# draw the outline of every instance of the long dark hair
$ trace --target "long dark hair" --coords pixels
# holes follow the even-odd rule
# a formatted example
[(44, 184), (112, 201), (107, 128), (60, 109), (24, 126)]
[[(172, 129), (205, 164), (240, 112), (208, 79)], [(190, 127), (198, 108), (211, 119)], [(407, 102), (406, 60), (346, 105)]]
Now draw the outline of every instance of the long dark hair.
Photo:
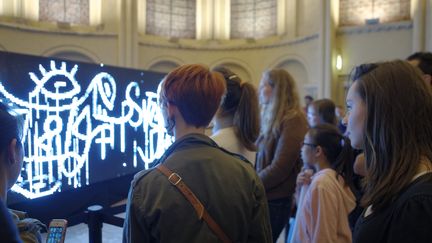
[(329, 99), (320, 99), (312, 102), (310, 105), (311, 106), (316, 110), (318, 114), (317, 114), (319, 118), (322, 123), (334, 124), (335, 125), (337, 124), (337, 120), (335, 112), (335, 105), (333, 101)]
[(312, 143), (322, 148), (325, 155), (330, 164), (331, 168), (337, 172), (337, 176), (342, 176), (344, 179), (345, 185), (352, 187), (353, 167), (352, 163), (353, 159), (353, 151), (351, 147), (350, 142), (348, 138), (342, 135), (338, 128), (334, 125), (330, 124), (320, 124), (311, 128), (310, 128), (308, 133), (310, 137)]
[(236, 74), (226, 67), (219, 66), (212, 70), (222, 74), (226, 80), (227, 92), (223, 101), (220, 107), (222, 117), (223, 116), (232, 116), (235, 133), (245, 147), (249, 150), (256, 151), (256, 147), (255, 142), (259, 134), (260, 124), (259, 119), (260, 115), (257, 94), (256, 90), (253, 85), (248, 82), (242, 82), (240, 78)]
[(366, 105), (366, 113), (363, 143), (365, 154), (367, 169), (365, 192), (362, 202), (363, 206), (373, 205), (373, 211), (379, 211), (393, 202), (398, 196), (411, 182), (417, 171), (422, 160), (432, 161), (432, 88), (424, 82), (420, 71), (405, 61), (397, 60), (395, 61), (360, 65), (353, 70), (352, 80), (357, 84), (356, 91)]

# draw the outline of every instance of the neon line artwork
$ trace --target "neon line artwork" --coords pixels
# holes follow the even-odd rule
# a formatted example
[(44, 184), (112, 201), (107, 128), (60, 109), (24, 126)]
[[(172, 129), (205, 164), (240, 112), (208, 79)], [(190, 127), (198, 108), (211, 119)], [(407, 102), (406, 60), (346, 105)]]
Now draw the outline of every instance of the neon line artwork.
[[(108, 151), (118, 150), (123, 153), (128, 152), (132, 153), (131, 161), (117, 161), (124, 167), (129, 166), (138, 167), (140, 162), (146, 170), (154, 160), (162, 155), (167, 147), (171, 144), (172, 138), (166, 134), (161, 113), (157, 104), (157, 93), (150, 91), (143, 92), (137, 82), (131, 82), (125, 87), (123, 100), (115, 99), (118, 93), (115, 78), (107, 72), (100, 72), (94, 75), (87, 87), (83, 89), (76, 77), (80, 67), (76, 65), (68, 69), (65, 62), (57, 63), (51, 60), (49, 67), (39, 66), (40, 75), (30, 71), (29, 76), (34, 83), (34, 88), (28, 95), (28, 99), (24, 100), (9, 92), (0, 81), (0, 96), (6, 101), (18, 112), (22, 114), (24, 119), (23, 140), (25, 148), (24, 166), (21, 175), (12, 190), (32, 199), (49, 195), (61, 191), (64, 183), (75, 188), (90, 184), (90, 160), (88, 156), (96, 154), (101, 161), (106, 161)], [(144, 144), (138, 143), (134, 137), (127, 137), (127, 129), (141, 132), (144, 137)]]

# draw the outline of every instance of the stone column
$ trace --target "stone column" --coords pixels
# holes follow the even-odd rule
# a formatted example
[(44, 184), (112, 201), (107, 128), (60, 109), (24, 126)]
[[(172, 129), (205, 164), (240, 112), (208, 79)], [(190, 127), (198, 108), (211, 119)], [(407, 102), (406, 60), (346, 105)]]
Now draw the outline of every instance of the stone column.
[(411, 15), (413, 23), (413, 32), (412, 30), (413, 35), (412, 39), (413, 41), (412, 52), (414, 53), (415, 52), (424, 51), (425, 47), (425, 0), (412, 0), (411, 3)]
[(214, 32), (213, 28), (214, 22), (215, 7), (214, 9), (215, 4), (214, 0), (197, 0), (196, 3), (196, 30), (197, 28), (196, 35), (197, 39), (202, 40), (209, 39), (213, 39), (214, 37)]
[(126, 67), (137, 68), (138, 66), (138, 34), (137, 11), (138, 7), (137, 0), (121, 0), (120, 5), (120, 16), (118, 36), (119, 42), (119, 65)]
[(288, 0), (283, 2), (285, 2), (285, 8), (283, 9), (284, 13), (285, 28), (284, 30), (286, 35), (288, 39), (293, 39), (297, 37), (297, 0)]
[(228, 40), (230, 37), (230, 33), (231, 11), (231, 1), (229, 0), (218, 0), (214, 2), (214, 24), (213, 29), (214, 27), (214, 33), (213, 37), (214, 39), (223, 40)]
[(425, 51), (432, 52), (432, 0), (427, 0), (426, 3), (426, 8), (425, 29)]
[(339, 12), (339, 2), (330, 0), (324, 0), (320, 1), (322, 6), (321, 19), (317, 19), (322, 23), (320, 27), (319, 35), (321, 45), (320, 46), (322, 64), (321, 66), (322, 80), (320, 84), (319, 91), (319, 97), (325, 97), (329, 98), (334, 97), (336, 93), (337, 83), (337, 79), (335, 67), (336, 53), (335, 43), (336, 39), (336, 32), (338, 24)]

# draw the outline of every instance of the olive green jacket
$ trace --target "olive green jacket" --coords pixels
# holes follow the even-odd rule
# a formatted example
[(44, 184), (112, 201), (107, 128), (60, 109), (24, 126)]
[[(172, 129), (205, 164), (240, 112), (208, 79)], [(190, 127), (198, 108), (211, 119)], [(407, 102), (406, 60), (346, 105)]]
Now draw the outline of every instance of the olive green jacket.
[[(200, 200), (208, 212), (221, 227), (233, 242), (257, 242), (261, 243), (272, 242), (268, 208), (263, 185), (249, 162), (241, 159), (218, 147), (214, 141), (204, 135), (192, 134), (179, 139), (167, 150), (158, 163), (162, 163), (174, 172), (178, 173), (186, 184)], [(199, 219), (193, 207), (180, 191), (168, 181), (166, 176), (155, 168), (139, 172), (133, 180), (129, 194), (126, 216), (123, 232), (123, 242), (201, 242), (210, 243), (219, 241), (216, 235), (210, 230), (205, 221)]]

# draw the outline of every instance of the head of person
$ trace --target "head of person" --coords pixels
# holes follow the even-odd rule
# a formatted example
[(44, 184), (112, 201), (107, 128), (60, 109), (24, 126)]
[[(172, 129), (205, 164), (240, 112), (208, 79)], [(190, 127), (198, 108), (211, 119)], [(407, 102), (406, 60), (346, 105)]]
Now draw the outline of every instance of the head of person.
[[(21, 141), (22, 133), (22, 121), (16, 116), (11, 114), (11, 112), (6, 105), (0, 102), (0, 130), (1, 134), (0, 139), (0, 176), (5, 177), (0, 180), (4, 183), (6, 183), (6, 189), (9, 190), (15, 183), (20, 173), (22, 166), (24, 153), (23, 148)], [(6, 193), (6, 191), (2, 193)]]
[(159, 102), (165, 122), (165, 126), (168, 132), (174, 135), (177, 140), (179, 134), (183, 134), (186, 131), (178, 131), (178, 129), (193, 128), (204, 130), (210, 122), (219, 106), (226, 89), (225, 83), (222, 76), (216, 72), (211, 72), (206, 66), (195, 64), (189, 64), (178, 67), (169, 73), (162, 81), (160, 85)]
[(419, 168), (421, 161), (432, 160), (432, 121), (432, 93), (431, 86), (426, 84), (422, 78), (422, 72), (405, 61), (397, 60), (389, 62), (366, 64), (355, 67), (350, 78), (354, 81), (348, 92), (346, 101), (347, 105), (347, 114), (344, 120), (347, 125), (347, 131), (353, 147), (364, 150), (366, 161), (366, 181), (365, 194), (362, 201), (363, 205), (373, 205), (373, 209), (381, 209), (393, 201), (400, 191), (410, 183)]
[(316, 126), (316, 125), (325, 123), (337, 125), (337, 119), (335, 113), (335, 105), (333, 101), (329, 99), (320, 99), (314, 101), (308, 106), (307, 111), (307, 116), (308, 122), (310, 127)]
[(432, 53), (428, 52), (416, 52), (408, 57), (407, 60), (409, 63), (419, 68), (423, 73), (423, 78), (425, 82), (431, 85), (432, 85)]
[(279, 126), (284, 119), (289, 119), (296, 115), (299, 112), (301, 112), (298, 92), (295, 81), (291, 75), (284, 69), (273, 69), (264, 72), (260, 81), (259, 96), (260, 103), (262, 106), (261, 122), (262, 121), (262, 134), (276, 133)]
[(304, 96), (304, 102), (306, 107), (308, 107), (314, 100), (312, 96), (308, 95)]
[(301, 152), (301, 157), (305, 164), (312, 168), (316, 168), (318, 161), (323, 161), (329, 166), (337, 172), (337, 174), (343, 177), (346, 184), (350, 184), (352, 180), (353, 170), (352, 164), (353, 156), (353, 152), (348, 138), (342, 135), (337, 127), (331, 124), (319, 124), (309, 129), (309, 130), (305, 136)]
[(243, 82), (236, 74), (226, 67), (218, 66), (212, 70), (219, 73), (224, 77), (227, 90), (223, 100), (215, 117), (216, 123), (220, 118), (224, 119), (228, 119), (232, 120), (232, 124), (234, 127), (235, 133), (245, 147), (250, 150), (256, 150), (255, 142), (259, 134), (260, 125), (259, 122), (259, 108), (257, 94), (256, 90), (252, 84), (248, 82)]
[(343, 119), (345, 115), (345, 111), (344, 107), (340, 105), (336, 105), (335, 109), (335, 113), (336, 117), (338, 120), (342, 120)]

